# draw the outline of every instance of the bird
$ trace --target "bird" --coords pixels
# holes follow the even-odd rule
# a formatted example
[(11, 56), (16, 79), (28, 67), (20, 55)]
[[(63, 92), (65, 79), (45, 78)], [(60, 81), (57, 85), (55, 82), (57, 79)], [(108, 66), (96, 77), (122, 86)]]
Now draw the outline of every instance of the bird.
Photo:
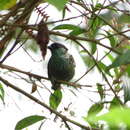
[(76, 67), (74, 59), (72, 55), (68, 53), (68, 50), (63, 44), (59, 43), (54, 43), (49, 46), (48, 45), (48, 50), (49, 48), (51, 52), (51, 56), (48, 62), (48, 67), (47, 65), (48, 73), (48, 78), (50, 79), (52, 86), (51, 88), (54, 90), (60, 89), (61, 87), (61, 83), (57, 81), (60, 81), (58, 80), (66, 81), (70, 81), (73, 77), (75, 73), (75, 65)]

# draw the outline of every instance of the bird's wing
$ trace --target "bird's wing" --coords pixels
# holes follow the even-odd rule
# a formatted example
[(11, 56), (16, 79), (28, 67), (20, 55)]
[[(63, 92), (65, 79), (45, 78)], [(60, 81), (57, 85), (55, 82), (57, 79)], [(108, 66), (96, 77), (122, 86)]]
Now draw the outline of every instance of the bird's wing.
[(70, 55), (69, 58), (70, 64), (73, 64), (75, 68), (76, 65), (74, 59), (72, 55)]
[(54, 83), (55, 82), (53, 76), (52, 75), (51, 68), (51, 64), (49, 60), (48, 67), (48, 77), (52, 83), (53, 85)]
[(64, 58), (67, 60), (68, 60), (69, 64), (73, 65), (75, 67), (76, 66), (73, 56), (68, 53), (67, 52)]

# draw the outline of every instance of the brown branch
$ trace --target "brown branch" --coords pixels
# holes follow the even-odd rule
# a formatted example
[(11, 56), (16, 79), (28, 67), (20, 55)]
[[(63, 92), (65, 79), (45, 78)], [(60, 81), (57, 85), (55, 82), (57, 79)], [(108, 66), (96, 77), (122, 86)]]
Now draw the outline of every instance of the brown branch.
[(11, 88), (20, 93), (32, 100), (38, 104), (44, 107), (50, 111), (55, 114), (63, 120), (71, 123), (77, 125), (75, 126), (79, 126), (79, 127), (84, 129), (87, 130), (100, 130), (96, 128), (90, 128), (82, 124), (80, 124), (80, 123), (75, 121), (68, 118), (64, 115), (63, 115), (57, 111), (52, 109), (53, 108), (51, 108), (46, 104), (45, 103), (40, 101), (40, 100), (29, 94), (25, 91), (17, 87), (11, 83), (4, 79), (0, 76), (0, 80), (6, 85)]
[[(24, 3), (17, 3), (19, 4), (15, 6), (17, 7), (14, 6), (14, 7), (11, 12), (10, 12), (1, 20), (0, 21), (0, 26), (3, 26), (10, 17), (15, 15), (17, 14), (17, 10), (22, 7), (24, 6), (24, 11), (23, 9), (22, 15), (21, 15), (11, 24), (21, 24), (26, 23), (24, 22), (28, 20), (27, 19), (30, 14), (36, 5), (40, 0), (29, 0), (31, 1), (26, 0), (26, 2), (25, 0), (26, 4)], [(0, 41), (0, 48), (2, 51), (4, 47), (8, 45), (7, 41), (10, 41), (13, 35), (13, 33), (14, 35), (16, 31), (16, 27), (11, 27), (8, 31), (8, 32)]]
[(64, 34), (59, 32), (49, 31), (49, 33), (55, 35), (64, 37), (68, 39), (70, 39), (74, 41), (75, 40), (87, 41), (93, 43), (91, 44), (96, 44), (101, 46), (116, 53), (119, 54), (121, 53), (119, 52), (113, 48), (112, 48), (100, 43), (100, 40), (91, 39), (83, 37), (75, 36)]
[(8, 57), (9, 55), (10, 57), (11, 53), (18, 43), (20, 42), (19, 39), (23, 32), (23, 28), (19, 33), (12, 47), (11, 48), (0, 62), (1, 63), (3, 63)]
[(17, 72), (27, 75), (30, 77), (33, 77), (40, 80), (41, 79), (43, 79), (50, 80), (46, 77), (45, 77), (35, 74), (21, 70), (14, 67), (2, 64), (0, 64), (0, 68), (6, 69)]
[[(43, 79), (48, 80), (50, 80), (46, 77), (42, 76), (29, 72), (24, 71), (11, 66), (6, 65), (4, 64), (0, 64), (0, 68), (6, 69), (17, 72), (27, 75), (30, 77), (33, 77), (39, 80)], [(79, 85), (72, 82), (70, 82), (59, 80), (60, 81), (56, 81), (62, 83), (62, 84), (66, 84), (66, 85), (75, 87), (76, 88), (81, 88), (82, 85)], [(90, 87), (90, 85), (87, 86)]]

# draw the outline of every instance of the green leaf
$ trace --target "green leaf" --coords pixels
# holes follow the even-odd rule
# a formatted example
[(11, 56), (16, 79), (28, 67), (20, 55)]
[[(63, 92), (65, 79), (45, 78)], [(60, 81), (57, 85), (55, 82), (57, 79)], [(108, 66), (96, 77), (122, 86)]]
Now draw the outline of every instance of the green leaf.
[(124, 96), (124, 102), (127, 103), (125, 102), (130, 101), (130, 85), (128, 84), (127, 84), (123, 86)]
[(64, 19), (66, 14), (66, 8), (64, 8), (62, 12), (62, 19)]
[(54, 6), (59, 10), (63, 10), (68, 1), (69, 0), (44, 0), (46, 1), (50, 4)]
[(5, 92), (1, 83), (0, 84), (0, 97), (4, 104), (4, 100)]
[(104, 96), (104, 92), (103, 85), (98, 83), (96, 84), (97, 86), (99, 96), (100, 94), (101, 101), (103, 99), (105, 95)]
[(109, 53), (109, 55), (106, 51), (105, 54), (107, 54), (107, 56), (110, 60), (112, 63), (114, 60), (114, 59), (113, 55)]
[(128, 125), (126, 126), (130, 128), (130, 109), (128, 108), (123, 108), (125, 109), (121, 108), (123, 109), (116, 107), (118, 108), (115, 108), (111, 110), (107, 113), (100, 116), (95, 117), (95, 119), (93, 118), (94, 123), (95, 121), (99, 121), (102, 120), (107, 122), (110, 127), (114, 128), (115, 126), (115, 128), (120, 126), (122, 124)]
[(85, 64), (89, 67), (90, 67), (94, 65), (94, 63), (93, 59), (89, 56), (82, 55), (82, 58)]
[(97, 104), (93, 104), (89, 110), (88, 112), (88, 116), (95, 115), (97, 115), (103, 108), (103, 104), (101, 103), (95, 103)]
[(6, 49), (5, 47), (1, 48), (0, 49), (0, 58), (1, 58), (3, 54)]
[(35, 123), (44, 119), (46, 118), (44, 116), (34, 115), (32, 116), (30, 116), (23, 119), (18, 122), (15, 127), (15, 130), (20, 130), (29, 126)]
[(53, 28), (53, 30), (65, 29), (72, 30), (76, 28), (77, 28), (77, 26), (70, 24), (61, 24), (63, 25), (59, 25)]
[(96, 52), (97, 48), (97, 44), (90, 42), (91, 52), (91, 54), (94, 54)]
[(109, 41), (110, 41), (111, 47), (115, 47), (117, 43), (116, 40), (115, 36), (112, 35), (114, 34), (109, 33), (111, 32), (106, 31)]
[(97, 3), (95, 7), (95, 10), (99, 10), (99, 9), (103, 8), (103, 5), (99, 3)]
[(86, 30), (84, 29), (79, 28), (75, 28), (74, 30), (69, 33), (69, 35), (71, 35), (76, 36), (86, 32)]
[(128, 75), (129, 78), (130, 76), (130, 65), (128, 65), (126, 69), (126, 71)]
[(0, 0), (0, 10), (8, 9), (15, 5), (16, 4), (16, 0)]
[(91, 20), (90, 18), (88, 25), (89, 23), (90, 29), (90, 30), (88, 34), (90, 38), (95, 38), (99, 29), (101, 28), (99, 27), (103, 24), (102, 20), (94, 15), (95, 16), (91, 16)]
[(95, 116), (103, 109), (103, 104), (101, 103), (95, 103), (97, 104), (93, 104), (89, 110), (88, 113), (87, 117), (84, 117), (84, 118), (91, 126), (96, 127), (95, 121), (94, 123), (93, 121), (93, 117), (95, 120)]
[(68, 34), (71, 35), (75, 35), (75, 36), (86, 32), (86, 30), (81, 28), (78, 26), (70, 24), (61, 24), (63, 25), (59, 25), (53, 28), (53, 30), (61, 30), (59, 29), (63, 30), (61, 29), (73, 30)]
[(116, 97), (114, 97), (111, 102), (110, 104), (110, 108), (109, 109), (111, 110), (117, 107), (121, 107), (121, 105), (119, 101)]
[(49, 103), (50, 101), (50, 107), (56, 110), (58, 107), (62, 99), (62, 94), (61, 90), (57, 89), (59, 90), (55, 90), (54, 93), (53, 92), (50, 96)]
[[(102, 71), (109, 75), (111, 77), (112, 77), (111, 73), (109, 71), (105, 71), (107, 70), (107, 66), (102, 62), (100, 61), (99, 60), (98, 65), (100, 68), (101, 70), (102, 68)], [(98, 67), (98, 69), (99, 69), (99, 68)], [(100, 73), (100, 70), (99, 71)]]
[(112, 64), (108, 66), (107, 70), (110, 70), (112, 68), (118, 67), (122, 65), (125, 65), (130, 64), (130, 50), (127, 50), (124, 54), (120, 55), (114, 60)]
[(123, 13), (118, 19), (118, 23), (120, 23), (121, 25), (121, 23), (125, 24), (126, 23), (130, 23), (130, 18), (127, 14)]

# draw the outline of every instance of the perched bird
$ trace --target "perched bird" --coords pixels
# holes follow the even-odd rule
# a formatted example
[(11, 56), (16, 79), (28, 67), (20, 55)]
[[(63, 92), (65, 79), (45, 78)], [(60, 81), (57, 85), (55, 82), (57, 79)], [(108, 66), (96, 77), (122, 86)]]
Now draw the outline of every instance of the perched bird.
[(56, 81), (60, 80), (67, 81), (68, 81), (72, 79), (75, 73), (75, 62), (72, 56), (68, 53), (68, 49), (63, 45), (58, 43), (54, 43), (52, 44), (48, 47), (51, 51), (51, 55), (52, 54), (50, 59), (48, 63), (48, 77), (50, 80), (52, 84), (52, 89), (56, 90), (60, 88), (60, 83)]

